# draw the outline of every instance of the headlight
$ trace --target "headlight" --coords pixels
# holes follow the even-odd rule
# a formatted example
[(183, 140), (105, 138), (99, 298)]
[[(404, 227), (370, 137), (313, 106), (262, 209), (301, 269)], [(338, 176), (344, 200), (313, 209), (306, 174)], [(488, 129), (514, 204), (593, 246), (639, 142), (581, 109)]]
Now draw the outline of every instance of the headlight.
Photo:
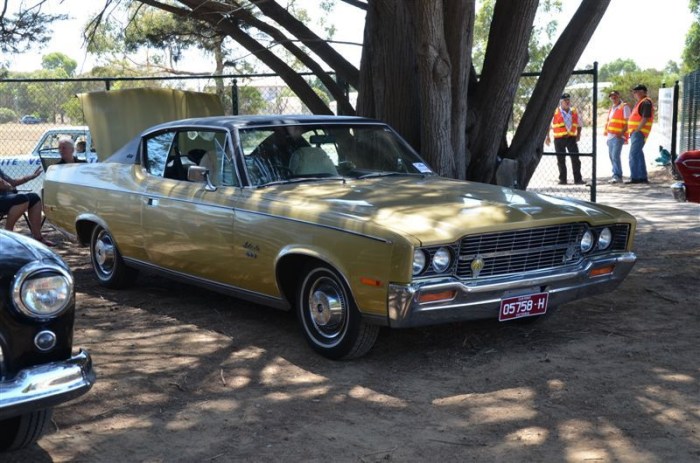
[(426, 255), (424, 251), (420, 249), (414, 250), (412, 268), (412, 273), (414, 276), (420, 274), (424, 269), (426, 265)]
[(451, 253), (449, 249), (444, 247), (440, 247), (435, 253), (432, 260), (432, 266), (434, 270), (438, 273), (444, 272), (450, 268), (452, 259)]
[(599, 249), (604, 250), (610, 246), (612, 242), (612, 231), (608, 228), (604, 228), (600, 233), (598, 239), (598, 245)]
[(581, 240), (580, 245), (582, 252), (586, 253), (590, 251), (593, 247), (594, 243), (594, 237), (593, 233), (589, 230), (587, 230), (584, 234)]
[(70, 304), (73, 294), (73, 279), (71, 273), (60, 267), (33, 262), (20, 269), (15, 276), (12, 283), (12, 296), (14, 304), (20, 312), (30, 317), (43, 319), (55, 317), (62, 313)]

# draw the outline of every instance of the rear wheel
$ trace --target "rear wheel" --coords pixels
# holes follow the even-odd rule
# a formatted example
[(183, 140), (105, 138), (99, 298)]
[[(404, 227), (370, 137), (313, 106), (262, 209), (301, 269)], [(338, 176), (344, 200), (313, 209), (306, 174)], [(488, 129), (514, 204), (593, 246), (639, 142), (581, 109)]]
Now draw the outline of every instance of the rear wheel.
[(362, 319), (349, 289), (341, 277), (329, 267), (322, 264), (311, 269), (303, 279), (298, 294), (296, 308), (299, 321), (304, 335), (311, 347), (320, 354), (331, 359), (349, 359), (359, 357), (367, 353), (375, 343), (380, 326), (369, 324)]
[(52, 409), (44, 409), (0, 421), (0, 451), (15, 450), (26, 447), (36, 442), (45, 432), (48, 428), (52, 415)]
[(135, 279), (138, 273), (136, 270), (126, 266), (110, 232), (103, 227), (97, 226), (92, 233), (90, 249), (92, 263), (95, 274), (100, 282), (103, 286), (115, 289), (123, 288), (129, 286)]

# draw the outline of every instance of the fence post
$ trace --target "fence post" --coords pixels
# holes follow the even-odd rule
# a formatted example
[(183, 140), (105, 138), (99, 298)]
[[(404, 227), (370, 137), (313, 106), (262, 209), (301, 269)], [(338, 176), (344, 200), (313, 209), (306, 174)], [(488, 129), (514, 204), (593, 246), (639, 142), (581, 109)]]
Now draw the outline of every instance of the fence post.
[(239, 115), (239, 102), (238, 98), (239, 96), (238, 92), (237, 79), (234, 78), (232, 81), (232, 115)]
[(596, 202), (597, 184), (597, 110), (598, 104), (597, 100), (598, 94), (598, 63), (596, 60), (593, 64), (593, 94), (592, 129), (592, 150), (593, 154), (592, 161), (591, 197), (591, 202)]

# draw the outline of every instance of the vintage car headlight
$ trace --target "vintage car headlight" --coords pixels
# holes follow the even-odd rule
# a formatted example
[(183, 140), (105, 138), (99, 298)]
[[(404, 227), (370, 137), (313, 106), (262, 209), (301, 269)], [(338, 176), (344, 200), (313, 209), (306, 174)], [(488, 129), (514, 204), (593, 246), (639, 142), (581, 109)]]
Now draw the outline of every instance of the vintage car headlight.
[(590, 251), (593, 247), (595, 242), (595, 239), (593, 233), (589, 230), (587, 230), (584, 234), (581, 240), (580, 245), (582, 252), (586, 253)]
[(449, 248), (442, 247), (437, 250), (433, 256), (432, 262), (432, 266), (434, 270), (438, 273), (444, 272), (450, 268), (452, 261), (452, 256)]
[(598, 239), (598, 248), (601, 250), (605, 250), (611, 245), (612, 241), (612, 233), (610, 229), (606, 227), (600, 233)]
[(426, 254), (423, 250), (419, 249), (415, 249), (413, 254), (412, 273), (414, 276), (420, 274), (425, 268), (427, 259)]
[(69, 307), (73, 294), (73, 279), (71, 273), (60, 267), (37, 262), (33, 262), (25, 266), (18, 271), (13, 279), (11, 290), (13, 302), (19, 311), (30, 317), (44, 319), (58, 316)]

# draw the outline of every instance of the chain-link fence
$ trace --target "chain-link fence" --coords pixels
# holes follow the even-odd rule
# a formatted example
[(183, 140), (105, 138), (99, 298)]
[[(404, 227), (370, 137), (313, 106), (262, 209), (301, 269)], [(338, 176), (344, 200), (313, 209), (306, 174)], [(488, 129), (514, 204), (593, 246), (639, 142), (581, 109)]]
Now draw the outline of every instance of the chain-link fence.
[[(145, 87), (169, 88), (214, 93), (218, 95), (227, 114), (310, 114), (309, 110), (278, 76), (271, 74), (243, 75), (141, 78), (26, 79), (14, 79), (0, 80), (0, 167), (9, 177), (16, 178), (32, 173), (40, 164), (36, 151), (38, 142), (46, 135), (41, 152), (50, 156), (58, 156), (57, 145), (60, 136), (48, 136), (47, 131), (69, 136), (76, 141), (87, 138), (77, 130), (67, 131), (68, 127), (83, 126), (85, 122), (79, 100), (74, 96), (79, 93)], [(595, 200), (595, 181), (597, 78), (597, 69), (575, 72), (564, 90), (571, 95), (571, 101), (582, 119), (583, 131), (579, 144), (582, 176), (588, 181), (586, 185), (558, 185), (558, 170), (553, 146), (545, 146), (544, 155), (529, 185), (529, 189), (549, 194)], [(539, 75), (530, 73), (522, 76), (513, 111), (511, 136), (519, 123)], [(335, 112), (336, 106), (325, 87), (311, 73), (303, 76)], [(43, 182), (41, 177), (29, 185), (27, 189), (36, 189)], [(349, 94), (350, 102), (354, 107), (356, 96)], [(570, 159), (566, 161), (570, 172)]]
[(683, 77), (682, 96), (681, 127), (680, 140), (681, 152), (696, 150), (700, 150), (700, 70), (697, 70)]
[[(576, 184), (572, 163), (572, 156), (566, 154), (565, 161), (567, 173), (567, 184), (560, 184), (560, 172), (558, 166), (553, 134), (549, 132), (550, 144), (544, 144), (542, 158), (528, 186), (528, 190), (558, 196), (572, 197), (587, 200), (596, 201), (596, 157), (597, 153), (598, 113), (597, 66), (590, 70), (574, 71), (563, 92), (570, 95), (571, 107), (576, 109), (582, 129), (580, 140), (577, 144), (579, 152), (578, 159), (581, 165), (580, 170), (583, 183)], [(520, 81), (513, 113), (512, 134), (518, 125), (539, 77), (539, 73), (525, 73)]]
[[(310, 114), (309, 110), (278, 76), (267, 74), (254, 75), (195, 76), (181, 77), (127, 78), (33, 79), (12, 79), (0, 80), (0, 169), (11, 178), (18, 178), (31, 174), (42, 164), (37, 152), (41, 150), (43, 156), (58, 157), (58, 142), (61, 138), (69, 137), (76, 141), (85, 140), (90, 144), (89, 136), (83, 128), (85, 122), (80, 102), (75, 95), (88, 92), (150, 87), (186, 90), (218, 94), (226, 114)], [(303, 77), (334, 110), (335, 105), (326, 89), (314, 76), (308, 74)], [(39, 188), (44, 178), (39, 178), (21, 187), (33, 191)]]

